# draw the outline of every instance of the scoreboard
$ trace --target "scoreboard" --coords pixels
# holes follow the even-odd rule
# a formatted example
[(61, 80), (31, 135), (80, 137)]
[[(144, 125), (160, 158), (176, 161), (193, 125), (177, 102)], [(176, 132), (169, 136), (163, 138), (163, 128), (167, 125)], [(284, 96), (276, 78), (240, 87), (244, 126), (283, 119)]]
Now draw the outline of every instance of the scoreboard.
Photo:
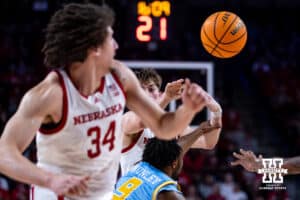
[(135, 39), (140, 42), (145, 43), (153, 41), (166, 41), (168, 38), (168, 30), (169, 22), (168, 20), (172, 13), (171, 7), (171, 2), (167, 0), (160, 1), (156, 0), (152, 1), (137, 1), (136, 6), (136, 18), (137, 24), (135, 28)]

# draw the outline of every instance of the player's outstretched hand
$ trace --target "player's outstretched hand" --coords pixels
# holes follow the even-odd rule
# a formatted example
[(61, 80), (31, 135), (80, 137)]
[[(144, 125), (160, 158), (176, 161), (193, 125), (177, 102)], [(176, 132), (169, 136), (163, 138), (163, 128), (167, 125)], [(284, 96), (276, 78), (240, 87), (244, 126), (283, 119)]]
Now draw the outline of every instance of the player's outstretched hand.
[(163, 96), (164, 94), (165, 98), (167, 98), (171, 100), (176, 100), (180, 98), (181, 97), (183, 85), (184, 79), (178, 79), (178, 80), (167, 83), (167, 84), (164, 91)]
[(242, 149), (240, 149), (240, 153), (238, 153), (234, 152), (233, 155), (237, 160), (236, 160), (230, 163), (232, 164), (230, 165), (235, 166), (240, 165), (246, 169), (248, 171), (253, 172), (257, 172), (258, 170), (258, 169), (262, 168), (262, 155), (259, 155), (258, 159), (255, 154), (251, 151), (246, 151)]
[(60, 174), (53, 174), (50, 179), (49, 182), (49, 188), (54, 191), (57, 195), (68, 195), (66, 194), (75, 195), (81, 195), (86, 193), (87, 187), (87, 183), (89, 180), (89, 176), (79, 176)]
[(191, 83), (189, 79), (186, 79), (185, 81), (185, 85), (184, 89), (182, 93), (182, 99), (183, 105), (187, 107), (196, 113), (201, 111), (206, 105), (208, 101), (207, 93), (201, 87), (195, 83)]

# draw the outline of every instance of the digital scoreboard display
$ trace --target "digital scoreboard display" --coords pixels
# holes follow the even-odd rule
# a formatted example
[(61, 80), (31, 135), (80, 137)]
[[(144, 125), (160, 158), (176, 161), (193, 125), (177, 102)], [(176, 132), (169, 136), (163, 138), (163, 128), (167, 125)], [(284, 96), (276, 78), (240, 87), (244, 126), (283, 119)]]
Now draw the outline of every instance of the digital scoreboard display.
[(155, 41), (159, 40), (164, 41), (168, 39), (168, 19), (172, 13), (171, 8), (171, 1), (158, 1), (156, 0), (151, 2), (147, 1), (138, 1), (136, 7), (137, 21), (137, 25), (135, 31), (135, 36), (137, 41), (146, 43), (155, 40)]

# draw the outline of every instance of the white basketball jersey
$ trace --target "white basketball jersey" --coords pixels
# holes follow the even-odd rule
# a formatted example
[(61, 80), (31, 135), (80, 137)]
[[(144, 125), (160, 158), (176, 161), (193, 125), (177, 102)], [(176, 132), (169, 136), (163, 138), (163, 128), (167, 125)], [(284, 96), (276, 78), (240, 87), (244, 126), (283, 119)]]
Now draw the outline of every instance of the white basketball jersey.
[[(53, 172), (77, 175), (89, 175), (90, 179), (88, 183), (88, 192), (83, 196), (76, 196), (65, 197), (65, 199), (83, 200), (107, 200), (111, 198), (116, 180), (122, 145), (122, 139), (121, 122), (126, 100), (122, 87), (117, 77), (111, 72), (101, 79), (101, 84), (97, 92), (87, 97), (80, 94), (64, 71), (57, 71), (60, 78), (64, 94), (63, 99), (63, 116), (61, 121), (57, 127), (53, 129), (46, 129), (42, 127), (39, 131), (36, 138), (38, 163), (37, 165), (42, 168)], [(35, 200), (48, 200), (48, 196), (44, 196), (37, 192)]]
[(120, 164), (121, 168), (121, 174), (123, 175), (127, 173), (135, 164), (142, 160), (142, 154), (148, 139), (153, 138), (154, 136), (153, 132), (149, 129), (148, 128), (139, 133), (140, 134), (136, 140), (131, 143), (128, 147), (123, 148), (121, 156)]

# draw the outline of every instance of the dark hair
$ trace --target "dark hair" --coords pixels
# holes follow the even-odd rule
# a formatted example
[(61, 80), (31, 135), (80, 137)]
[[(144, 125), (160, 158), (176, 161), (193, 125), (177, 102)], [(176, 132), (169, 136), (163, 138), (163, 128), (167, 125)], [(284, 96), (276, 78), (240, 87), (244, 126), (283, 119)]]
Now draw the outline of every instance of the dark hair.
[(154, 69), (148, 68), (143, 68), (143, 69), (136, 71), (135, 72), (136, 75), (138, 79), (141, 83), (148, 83), (149, 81), (153, 81), (159, 89), (161, 87), (162, 81), (161, 77)]
[(97, 47), (103, 44), (108, 33), (107, 31), (107, 27), (112, 26), (114, 21), (114, 12), (106, 5), (99, 6), (94, 4), (84, 4), (72, 3), (66, 5), (55, 13), (52, 17), (46, 29), (46, 36), (44, 45), (42, 51), (45, 55), (44, 62), (47, 67), (55, 68), (60, 67), (64, 67), (69, 64), (76, 61), (84, 61), (87, 55), (87, 50), (90, 48)]
[(171, 165), (174, 161), (178, 159), (180, 155), (182, 150), (181, 148), (175, 139), (171, 140), (162, 140), (155, 138), (151, 138), (146, 145), (143, 154), (143, 156), (142, 160), (149, 163), (150, 164), (159, 169), (162, 170), (166, 167)]

